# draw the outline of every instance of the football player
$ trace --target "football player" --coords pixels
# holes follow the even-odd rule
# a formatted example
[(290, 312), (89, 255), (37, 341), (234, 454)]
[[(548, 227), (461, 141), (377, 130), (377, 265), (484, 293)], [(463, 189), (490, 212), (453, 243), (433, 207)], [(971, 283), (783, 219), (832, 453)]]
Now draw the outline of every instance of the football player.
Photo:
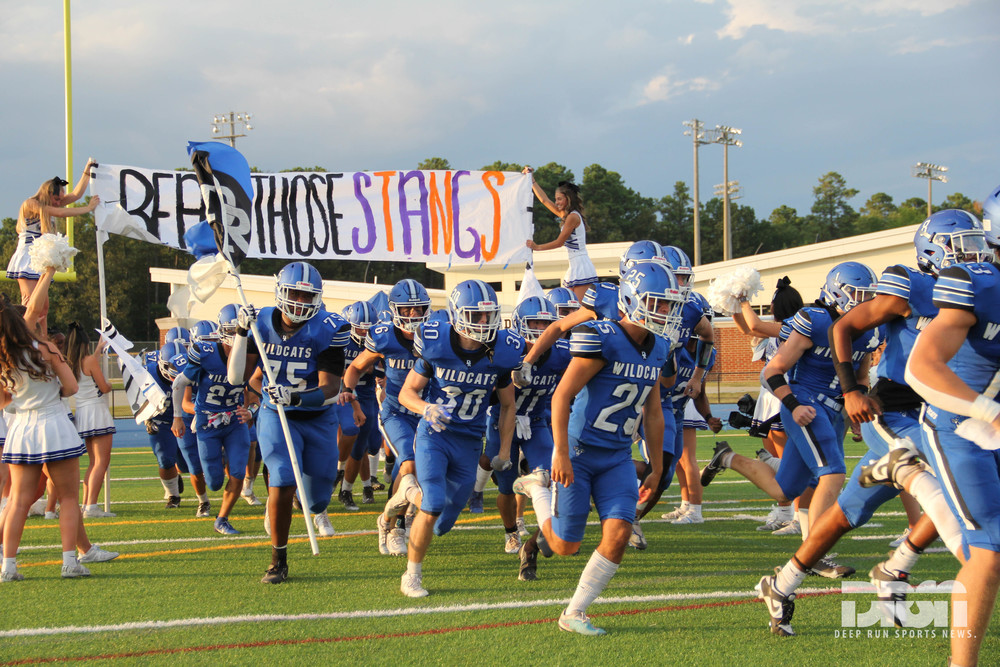
[[(377, 427), (378, 407), (376, 392), (375, 373), (362, 374), (349, 391), (344, 383), (342, 393), (353, 393), (357, 400), (346, 404), (347, 396), (342, 397), (339, 407), (340, 434), (350, 445), (349, 452), (339, 498), (347, 510), (356, 512), (359, 508), (353, 497), (353, 486), (360, 470), (364, 469), (362, 485), (362, 504), (374, 503), (374, 493), (366, 457), (377, 455), (382, 443), (382, 437)], [(367, 301), (358, 301), (344, 308), (342, 315), (349, 322), (351, 329), (350, 341), (345, 348), (345, 363), (352, 363), (364, 351), (368, 330), (378, 322), (375, 310)]]

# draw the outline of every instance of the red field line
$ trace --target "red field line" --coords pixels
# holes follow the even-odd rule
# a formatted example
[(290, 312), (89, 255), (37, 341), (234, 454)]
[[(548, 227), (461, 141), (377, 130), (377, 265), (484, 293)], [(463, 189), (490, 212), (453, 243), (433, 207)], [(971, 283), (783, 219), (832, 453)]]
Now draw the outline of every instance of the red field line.
[[(555, 622), (558, 619), (537, 619), (533, 620), (438, 628), (419, 631), (326, 638), (310, 638), (294, 640), (274, 640), (174, 648), (164, 648), (141, 651), (84, 656), (31, 658), (0, 663), (0, 667), (23, 665), (125, 659), (154, 656), (277, 646), (286, 646), (404, 638), (533, 625)], [(740, 605), (758, 602), (755, 598), (688, 605), (674, 605), (643, 609), (629, 609), (602, 613), (590, 614), (592, 618), (635, 615), (651, 613), (691, 611)], [(799, 598), (838, 594), (839, 590), (833, 589), (828, 592), (804, 594)]]

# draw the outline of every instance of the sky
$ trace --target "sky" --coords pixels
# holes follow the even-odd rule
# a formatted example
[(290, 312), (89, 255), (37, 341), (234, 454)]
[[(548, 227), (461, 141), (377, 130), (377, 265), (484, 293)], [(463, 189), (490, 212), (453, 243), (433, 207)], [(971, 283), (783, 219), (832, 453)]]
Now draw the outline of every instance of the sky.
[[(251, 112), (253, 129), (236, 143), (251, 164), (266, 172), (316, 164), (330, 171), (411, 169), (428, 157), (443, 157), (455, 168), (476, 170), (497, 160), (534, 165), (557, 161), (582, 180), (584, 168), (594, 163), (622, 175), (625, 184), (648, 198), (669, 195), (677, 181), (693, 184), (693, 144), (682, 123), (690, 119), (741, 128), (743, 146), (729, 148), (729, 178), (742, 186), (740, 203), (752, 207), (760, 219), (782, 204), (808, 214), (819, 177), (836, 170), (859, 194), (849, 202), (857, 209), (874, 193), (886, 192), (898, 203), (912, 197), (926, 198), (927, 182), (910, 176), (916, 161), (946, 165), (949, 183), (933, 183), (936, 204), (956, 191), (980, 201), (1000, 182), (996, 64), (1000, 62), (1000, 4), (994, 0), (644, 0), (633, 1), (535, 0), (528, 2), (275, 0), (136, 2), (130, 0), (72, 2), (73, 146), (76, 175), (89, 155), (106, 163), (161, 169), (188, 166), (186, 142), (211, 139), (212, 116), (229, 111)], [(55, 0), (0, 0), (0, 88), (6, 91), (0, 110), (0, 217), (16, 217), (19, 204), (46, 179), (65, 174), (65, 113), (62, 3)], [(706, 201), (723, 178), (723, 147), (709, 144), (700, 149), (701, 199)]]

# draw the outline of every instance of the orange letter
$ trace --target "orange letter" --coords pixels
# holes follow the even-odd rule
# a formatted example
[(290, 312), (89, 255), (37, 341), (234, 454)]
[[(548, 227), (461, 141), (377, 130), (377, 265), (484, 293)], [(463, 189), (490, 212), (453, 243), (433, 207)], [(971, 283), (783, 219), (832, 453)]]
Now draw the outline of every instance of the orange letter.
[(501, 221), (501, 209), (499, 196), (495, 188), (491, 184), (490, 180), (495, 179), (498, 185), (503, 185), (505, 180), (503, 173), (498, 171), (484, 172), (482, 179), (484, 184), (491, 194), (494, 206), (493, 225), (493, 243), (487, 251), (485, 236), (481, 236), (481, 247), (484, 261), (491, 261), (497, 254), (499, 244)]
[(390, 214), (389, 185), (392, 178), (399, 173), (396, 171), (385, 171), (381, 172), (376, 172), (372, 175), (383, 179), (381, 192), (382, 198), (384, 222), (386, 230), (386, 247), (389, 252), (392, 252), (394, 247), (392, 226)]

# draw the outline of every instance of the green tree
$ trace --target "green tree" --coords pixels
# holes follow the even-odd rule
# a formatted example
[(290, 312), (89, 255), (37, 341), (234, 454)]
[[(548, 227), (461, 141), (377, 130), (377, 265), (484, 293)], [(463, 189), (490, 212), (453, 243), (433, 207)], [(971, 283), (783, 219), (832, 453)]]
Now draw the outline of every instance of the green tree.
[(430, 157), (418, 163), (417, 168), (419, 170), (450, 170), (452, 168), (447, 159), (439, 157)]
[(959, 209), (975, 214), (976, 206), (976, 202), (961, 193), (951, 193), (944, 201), (940, 209), (934, 210), (953, 209)]
[(585, 167), (581, 191), (585, 199), (586, 218), (590, 228), (588, 232), (588, 242), (602, 242), (633, 241), (651, 237), (650, 233), (655, 231), (658, 221), (655, 204), (652, 200), (627, 187), (619, 174), (596, 164)]
[(828, 172), (819, 179), (819, 183), (813, 190), (815, 201), (811, 209), (816, 227), (818, 241), (840, 238), (848, 234), (857, 215), (853, 208), (848, 204), (848, 200), (859, 194), (857, 189), (848, 188), (844, 178), (838, 172)]

